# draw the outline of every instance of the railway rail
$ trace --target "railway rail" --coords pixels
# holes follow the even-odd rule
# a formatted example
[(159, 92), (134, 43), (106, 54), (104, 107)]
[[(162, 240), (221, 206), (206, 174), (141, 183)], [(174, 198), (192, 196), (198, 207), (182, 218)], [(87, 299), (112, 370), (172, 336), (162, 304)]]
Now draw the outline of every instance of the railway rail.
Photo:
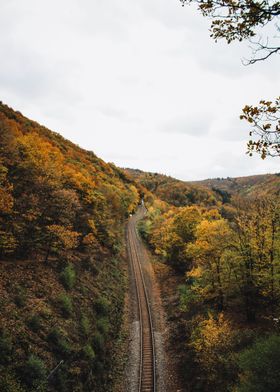
[(148, 292), (145, 282), (144, 275), (142, 268), (140, 246), (140, 241), (137, 234), (136, 225), (139, 219), (143, 216), (145, 208), (141, 206), (135, 215), (130, 218), (128, 225), (127, 233), (128, 253), (133, 272), (136, 291), (136, 296), (138, 307), (138, 311), (140, 327), (140, 356), (138, 382), (138, 392), (156, 392), (156, 360), (155, 345), (151, 309), (149, 301)]

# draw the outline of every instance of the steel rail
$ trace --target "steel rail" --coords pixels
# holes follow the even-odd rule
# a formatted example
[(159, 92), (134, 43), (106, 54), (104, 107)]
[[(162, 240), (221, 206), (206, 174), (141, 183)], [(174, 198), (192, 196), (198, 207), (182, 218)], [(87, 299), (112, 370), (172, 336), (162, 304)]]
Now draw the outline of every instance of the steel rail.
[(137, 242), (137, 236), (136, 227), (134, 226), (135, 237), (136, 241), (136, 249), (138, 249), (138, 251), (136, 251), (136, 255), (138, 260), (142, 281), (144, 289), (146, 302), (148, 313), (149, 319), (149, 323), (151, 339), (152, 346), (153, 362), (153, 392), (157, 391), (156, 390), (156, 356), (155, 345), (154, 332), (153, 325), (151, 308), (147, 289), (143, 272), (142, 265), (140, 259), (140, 254), (138, 244), (140, 245), (139, 240)]
[(140, 331), (140, 357), (139, 374), (138, 379), (139, 377), (139, 386), (142, 375), (142, 361), (143, 339), (143, 327), (142, 318), (141, 303), (140, 299), (139, 286), (137, 280), (137, 276), (135, 264), (135, 258), (133, 254), (135, 255), (135, 250), (132, 246), (132, 233), (131, 229), (128, 224), (127, 234), (127, 238), (129, 258), (130, 260), (133, 272), (135, 285), (136, 292), (136, 296), (138, 308), (139, 321)]
[(156, 392), (156, 367), (155, 344), (151, 309), (149, 301), (148, 293), (142, 268), (139, 250), (139, 246), (137, 238), (137, 234), (135, 224), (136, 217), (133, 217), (128, 224), (127, 236), (129, 255), (134, 275), (134, 279), (136, 288), (136, 294), (138, 305), (140, 329), (140, 356), (138, 392)]

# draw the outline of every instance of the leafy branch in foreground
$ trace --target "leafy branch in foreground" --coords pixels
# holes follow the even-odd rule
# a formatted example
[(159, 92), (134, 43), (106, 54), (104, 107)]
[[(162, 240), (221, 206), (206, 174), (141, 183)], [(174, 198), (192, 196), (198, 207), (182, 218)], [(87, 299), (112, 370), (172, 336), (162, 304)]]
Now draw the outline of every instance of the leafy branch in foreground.
[[(219, 39), (225, 39), (228, 44), (234, 41), (250, 40), (252, 53), (252, 58), (242, 62), (246, 65), (251, 65), (257, 62), (266, 60), (276, 54), (280, 54), (280, 45), (279, 40), (280, 28), (277, 22), (280, 16), (280, 2), (275, 0), (181, 0), (182, 5), (196, 3), (203, 16), (210, 18), (212, 21), (210, 29), (211, 36), (216, 41)], [(241, 118), (247, 120), (253, 127), (249, 136), (257, 136), (259, 139), (251, 140), (247, 143), (249, 156), (252, 156), (254, 152), (259, 153), (263, 159), (267, 156), (280, 156), (280, 98), (276, 98), (274, 105), (271, 101), (260, 101), (259, 106), (245, 106)], [(260, 36), (260, 30), (268, 25), (273, 26), (274, 32), (271, 27), (265, 40)], [(259, 39), (255, 42), (251, 39), (259, 35)], [(272, 44), (271, 40), (276, 43)]]
[(243, 114), (239, 117), (248, 121), (253, 127), (250, 132), (250, 136), (257, 137), (256, 140), (250, 139), (247, 145), (248, 150), (247, 152), (251, 157), (254, 152), (261, 154), (262, 159), (264, 159), (268, 156), (280, 156), (280, 96), (274, 102), (261, 100), (258, 106), (250, 106), (246, 105), (243, 109)]
[[(182, 5), (196, 3), (203, 16), (210, 17), (212, 20), (210, 31), (211, 31), (211, 35), (216, 41), (219, 39), (225, 39), (229, 43), (235, 40), (242, 41), (256, 36), (256, 29), (259, 27), (263, 27), (279, 18), (280, 12), (280, 1), (270, 1), (266, 0), (262, 1), (248, 0), (180, 0)], [(280, 48), (271, 48), (267, 45), (261, 45), (263, 49), (271, 50), (271, 52), (277, 52)], [(279, 28), (276, 23), (275, 27), (278, 32)]]

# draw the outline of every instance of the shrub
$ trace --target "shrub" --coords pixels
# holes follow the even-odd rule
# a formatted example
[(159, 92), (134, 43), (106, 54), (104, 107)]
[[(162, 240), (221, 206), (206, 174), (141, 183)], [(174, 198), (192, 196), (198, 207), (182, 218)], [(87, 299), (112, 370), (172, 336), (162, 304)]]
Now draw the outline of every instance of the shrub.
[[(56, 392), (69, 392), (70, 388), (69, 387), (69, 382), (71, 379), (69, 375), (69, 370), (66, 364), (62, 363), (57, 369), (49, 380), (49, 385), (51, 386), (50, 390), (52, 390)], [(79, 391), (79, 388), (75, 390)]]
[(42, 360), (39, 358), (33, 355), (31, 355), (24, 366), (22, 368), (21, 373), (21, 377), (24, 383), (30, 387), (38, 387), (43, 384), (46, 380), (47, 374), (45, 366)]
[(253, 345), (257, 338), (258, 334), (257, 330), (249, 329), (243, 329), (236, 331), (236, 332), (234, 340), (235, 348), (235, 352), (239, 352)]
[(105, 316), (109, 313), (110, 305), (109, 301), (106, 298), (102, 297), (95, 302), (95, 309), (98, 315)]
[(65, 288), (69, 290), (73, 288), (75, 284), (76, 280), (76, 274), (72, 264), (70, 264), (65, 267), (65, 269), (61, 272), (60, 277), (60, 279)]
[(87, 316), (83, 315), (81, 319), (81, 327), (82, 333), (86, 336), (88, 336), (90, 331), (90, 327), (91, 327), (90, 321)]
[[(83, 263), (83, 265), (84, 269), (90, 272), (95, 276), (97, 276), (98, 275), (100, 271), (100, 267), (96, 265), (96, 261), (94, 257), (91, 255), (87, 257), (86, 257)], [(87, 288), (84, 289), (88, 290)]]
[(71, 315), (73, 311), (73, 307), (72, 303), (71, 298), (70, 298), (66, 295), (65, 294), (61, 294), (58, 299), (59, 305), (63, 313), (66, 317), (69, 317)]
[(82, 287), (81, 285), (80, 290), (83, 296), (86, 296), (88, 294), (89, 290), (87, 287), (83, 286)]
[(94, 359), (95, 357), (95, 353), (91, 345), (89, 344), (87, 344), (83, 349), (82, 351), (83, 355), (83, 356), (85, 359), (90, 361)]
[(120, 254), (122, 247), (122, 246), (121, 242), (120, 242), (116, 240), (113, 244), (112, 247), (113, 254), (116, 255)]
[(108, 334), (109, 330), (109, 320), (106, 318), (102, 318), (98, 320), (97, 321), (96, 325), (98, 330), (102, 335), (106, 336)]
[(64, 337), (61, 331), (56, 328), (52, 329), (47, 338), (50, 343), (53, 344), (55, 351), (65, 356), (70, 354), (71, 353), (71, 349), (69, 344)]
[(148, 241), (149, 238), (151, 233), (151, 228), (152, 224), (151, 220), (145, 219), (144, 219), (140, 221), (139, 222), (137, 226), (138, 231), (141, 237), (146, 241)]
[(0, 381), (0, 391), (3, 392), (24, 392), (23, 388), (22, 388), (14, 375), (9, 373), (7, 374), (1, 374)]
[(41, 317), (38, 315), (34, 314), (27, 320), (27, 324), (30, 329), (34, 332), (36, 332), (40, 330), (41, 328)]
[(240, 376), (240, 382), (237, 391), (240, 392), (275, 392), (279, 391), (280, 379), (280, 364), (279, 360), (280, 356), (280, 336), (276, 335), (272, 335), (267, 338), (264, 338), (258, 341), (250, 348), (243, 351), (239, 356), (239, 366), (241, 371)]
[(198, 300), (198, 296), (194, 290), (193, 291), (190, 285), (183, 284), (185, 285), (180, 285), (178, 286), (179, 296), (179, 309), (183, 312), (188, 312), (192, 309), (194, 305)]
[(1, 332), (0, 330), (0, 364), (4, 365), (8, 364), (11, 360), (12, 354), (12, 343), (11, 339), (3, 329)]
[(102, 352), (104, 348), (104, 338), (102, 334), (100, 332), (96, 331), (94, 335), (93, 334), (92, 343), (93, 347), (96, 352)]
[(24, 307), (26, 304), (27, 299), (26, 295), (26, 291), (23, 287), (19, 286), (18, 286), (16, 290), (16, 294), (14, 298), (14, 300), (15, 304), (19, 307)]
[(6, 301), (2, 298), (0, 298), (0, 311), (1, 311), (5, 308), (6, 304)]
[(49, 308), (47, 304), (44, 304), (42, 308), (40, 310), (40, 315), (41, 319), (48, 320), (50, 320), (52, 317), (53, 311), (50, 307)]

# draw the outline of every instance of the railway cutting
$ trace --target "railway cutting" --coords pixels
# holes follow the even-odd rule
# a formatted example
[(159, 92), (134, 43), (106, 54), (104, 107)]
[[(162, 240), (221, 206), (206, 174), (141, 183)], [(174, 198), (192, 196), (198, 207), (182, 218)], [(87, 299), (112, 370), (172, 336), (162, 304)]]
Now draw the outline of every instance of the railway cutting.
[(140, 344), (138, 378), (138, 392), (156, 392), (157, 388), (156, 371), (156, 360), (155, 343), (152, 317), (148, 291), (146, 287), (144, 275), (142, 268), (140, 247), (139, 246), (139, 240), (136, 229), (137, 222), (142, 218), (145, 212), (145, 207), (141, 206), (135, 215), (131, 216), (129, 220), (127, 232), (128, 254), (132, 269), (136, 292), (137, 308), (139, 322)]

